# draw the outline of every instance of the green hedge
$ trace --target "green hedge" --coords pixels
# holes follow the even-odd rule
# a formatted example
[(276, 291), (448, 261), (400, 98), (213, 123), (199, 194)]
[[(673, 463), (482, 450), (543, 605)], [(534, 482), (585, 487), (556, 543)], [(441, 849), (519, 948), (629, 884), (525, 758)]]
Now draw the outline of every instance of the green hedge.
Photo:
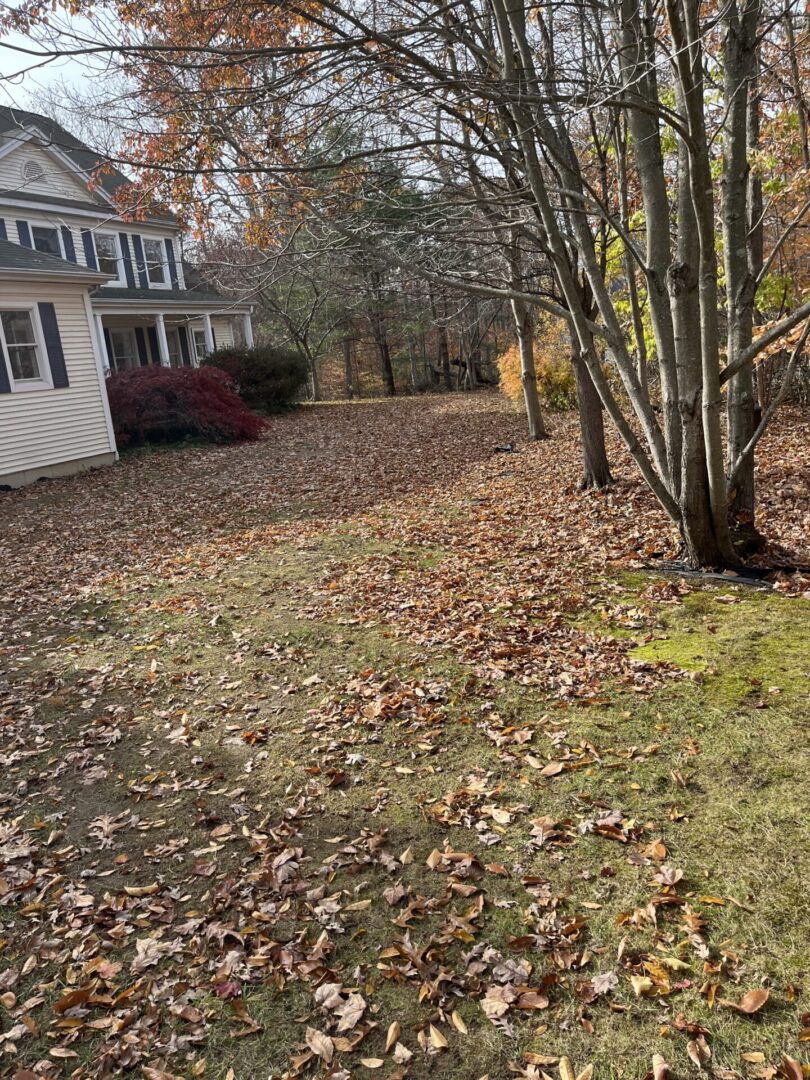
[(266, 413), (282, 411), (294, 405), (307, 381), (308, 373), (306, 362), (297, 351), (269, 346), (248, 347), (222, 347), (206, 357), (203, 363), (217, 367), (225, 372), (236, 386), (240, 396), (252, 408)]

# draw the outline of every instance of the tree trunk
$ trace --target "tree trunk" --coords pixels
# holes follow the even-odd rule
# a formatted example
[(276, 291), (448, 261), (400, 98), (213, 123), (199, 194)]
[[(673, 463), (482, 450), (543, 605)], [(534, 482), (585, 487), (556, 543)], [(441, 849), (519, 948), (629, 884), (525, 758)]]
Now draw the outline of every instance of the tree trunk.
[(352, 361), (352, 343), (349, 337), (343, 339), (345, 390), (346, 398), (350, 400), (354, 398), (355, 394)]
[[(751, 148), (748, 129), (751, 116), (750, 92), (755, 70), (756, 31), (758, 18), (758, 0), (731, 1), (726, 8), (726, 31), (724, 49), (727, 118), (724, 145), (723, 218), (724, 255), (728, 314), (728, 361), (733, 362), (752, 343), (755, 287), (748, 256), (749, 230), (749, 173), (748, 154)], [(754, 433), (754, 369), (748, 365), (730, 380), (727, 394), (728, 460), (731, 468)], [(752, 458), (739, 470), (730, 498), (730, 510), (735, 536), (746, 538), (746, 545), (754, 541), (754, 471)]]
[(537, 388), (534, 358), (534, 329), (531, 314), (526, 304), (521, 301), (513, 300), (512, 305), (518, 339), (521, 368), (521, 380), (528, 424), (529, 438), (533, 440), (540, 440), (548, 437), (541, 410)]
[(388, 340), (384, 328), (380, 327), (380, 338), (376, 341), (381, 368), (381, 372), (385, 389), (386, 396), (395, 396), (396, 390)]
[(311, 401), (316, 402), (321, 400), (321, 391), (319, 374), (315, 357), (306, 348), (305, 355), (309, 371)]
[(409, 366), (412, 392), (415, 393), (418, 387), (418, 381), (414, 343), (412, 338), (408, 338), (408, 348)]
[(583, 466), (583, 473), (579, 486), (581, 490), (593, 489), (600, 490), (610, 485), (613, 479), (610, 470), (605, 444), (603, 413), (602, 403), (587, 366), (583, 360), (579, 343), (572, 333), (572, 346), (571, 359), (576, 382), (576, 391), (580, 425)]
[(438, 344), (439, 350), (439, 368), (446, 390), (452, 390), (452, 374), (450, 362), (448, 334), (446, 325), (441, 324), (437, 327), (439, 338)]

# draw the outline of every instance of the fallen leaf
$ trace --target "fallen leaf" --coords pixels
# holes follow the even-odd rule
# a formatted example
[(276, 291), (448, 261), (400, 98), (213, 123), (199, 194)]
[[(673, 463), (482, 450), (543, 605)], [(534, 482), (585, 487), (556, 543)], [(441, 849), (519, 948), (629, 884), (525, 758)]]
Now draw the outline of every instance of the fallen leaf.
[(711, 1057), (711, 1050), (704, 1035), (700, 1034), (696, 1039), (690, 1040), (687, 1044), (687, 1053), (691, 1061), (702, 1070)]
[(760, 1011), (769, 999), (769, 991), (765, 989), (747, 991), (737, 1003), (724, 999), (719, 1001), (720, 1005), (724, 1006), (744, 1015), (752, 1015)]
[(329, 1066), (333, 1058), (335, 1049), (334, 1042), (330, 1036), (313, 1027), (307, 1027), (306, 1032), (306, 1043), (309, 1048)]
[(401, 1033), (401, 1026), (398, 1021), (394, 1021), (390, 1025), (387, 1032), (385, 1048), (385, 1052), (388, 1054), (397, 1042)]

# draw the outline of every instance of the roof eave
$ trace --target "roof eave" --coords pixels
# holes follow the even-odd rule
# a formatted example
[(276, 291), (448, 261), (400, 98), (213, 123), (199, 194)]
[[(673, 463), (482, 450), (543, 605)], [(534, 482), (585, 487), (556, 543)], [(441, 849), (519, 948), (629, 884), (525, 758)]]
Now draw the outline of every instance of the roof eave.
[(107, 275), (92, 271), (83, 271), (61, 270), (48, 268), (0, 267), (0, 281), (9, 279), (16, 280), (22, 277), (32, 277), (41, 280), (48, 280), (71, 281), (84, 284), (91, 284), (98, 287), (111, 280)]

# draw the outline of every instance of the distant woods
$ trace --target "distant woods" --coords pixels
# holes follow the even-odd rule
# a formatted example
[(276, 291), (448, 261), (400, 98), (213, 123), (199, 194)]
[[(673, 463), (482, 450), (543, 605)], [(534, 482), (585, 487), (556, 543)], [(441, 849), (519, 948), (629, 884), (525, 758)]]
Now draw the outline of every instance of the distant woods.
[(383, 263), (375, 265), (348, 247), (324, 243), (319, 247), (317, 234), (297, 235), (296, 243), (279, 252), (262, 245), (247, 249), (238, 230), (233, 234), (217, 233), (196, 251), (203, 276), (228, 294), (254, 299), (254, 333), (263, 342), (297, 351), (309, 370), (305, 396), (312, 401), (345, 397), (351, 399), (439, 391), (465, 391), (498, 385), (498, 357), (514, 343), (514, 326), (508, 306), (499, 300), (480, 299), (439, 286), (426, 287), (424, 281)]

